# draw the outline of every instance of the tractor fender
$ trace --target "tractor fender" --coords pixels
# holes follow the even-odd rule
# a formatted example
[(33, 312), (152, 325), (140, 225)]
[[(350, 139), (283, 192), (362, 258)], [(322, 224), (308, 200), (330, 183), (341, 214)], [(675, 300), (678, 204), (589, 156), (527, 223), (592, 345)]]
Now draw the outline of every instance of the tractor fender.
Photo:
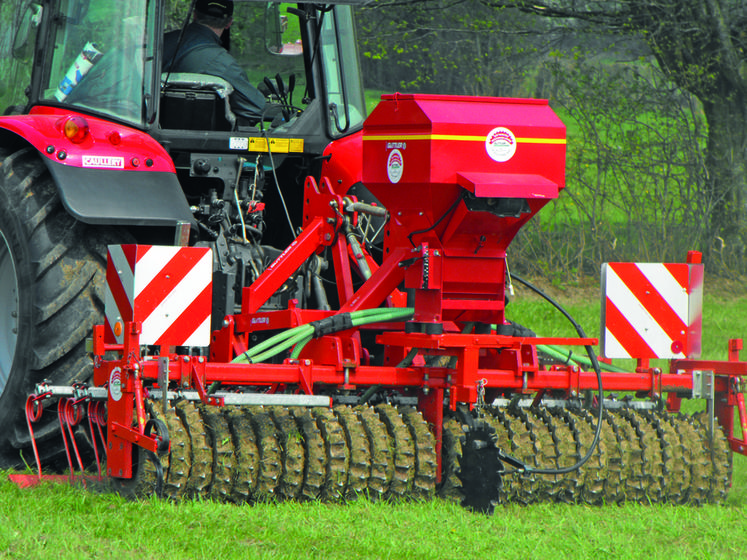
[(328, 177), (335, 188), (336, 194), (345, 195), (351, 187), (361, 182), (362, 172), (362, 131), (358, 132), (336, 140), (328, 144), (323, 153), (322, 176)]
[[(0, 116), (0, 145), (13, 145), (27, 143), (35, 147), (52, 175), (65, 208), (75, 219), (91, 224), (151, 226), (173, 226), (179, 222), (191, 222), (193, 218), (177, 177), (173, 163), (165, 149), (145, 132), (121, 124), (59, 108), (33, 107), (28, 115)], [(79, 126), (87, 127), (88, 132), (82, 141), (74, 143), (64, 135), (65, 125), (73, 118)]]

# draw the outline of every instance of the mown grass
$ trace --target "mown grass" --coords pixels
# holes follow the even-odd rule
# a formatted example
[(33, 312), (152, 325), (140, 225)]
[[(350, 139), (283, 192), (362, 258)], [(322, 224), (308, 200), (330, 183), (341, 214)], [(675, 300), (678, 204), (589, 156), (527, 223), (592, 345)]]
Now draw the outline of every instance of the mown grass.
[[(439, 500), (423, 503), (373, 503), (365, 499), (347, 504), (290, 503), (237, 506), (197, 500), (178, 504), (158, 500), (128, 501), (113, 494), (102, 494), (65, 485), (50, 485), (20, 490), (0, 472), (0, 558), (111, 558), (124, 559), (243, 558), (385, 559), (556, 558), (640, 559), (747, 558), (747, 457), (734, 456), (733, 488), (724, 504), (700, 506), (645, 505), (633, 504), (594, 507), (558, 504), (500, 506), (492, 516), (471, 513), (456, 505)], [(727, 288), (706, 285), (704, 313), (705, 353), (708, 357), (725, 358), (725, 339), (744, 336), (747, 295), (730, 293)], [(558, 313), (520, 290), (511, 305), (512, 313), (539, 332), (555, 335), (571, 334)], [(598, 333), (598, 299), (593, 288), (574, 288), (554, 293), (593, 337)]]
[[(721, 280), (710, 281), (706, 276), (704, 285), (702, 343), (702, 359), (727, 360), (729, 339), (747, 339), (747, 295), (741, 283), (731, 283)], [(534, 330), (537, 334), (542, 336), (575, 337), (576, 333), (572, 325), (552, 306), (533, 292), (514, 282), (515, 292), (507, 308), (507, 317)], [(560, 303), (581, 326), (589, 337), (599, 338), (600, 333), (601, 290), (598, 285), (570, 286), (553, 286), (539, 279), (536, 284), (548, 295)], [(664, 369), (668, 366), (666, 361), (651, 361)]]
[[(393, 558), (411, 559), (522, 558), (741, 558), (747, 549), (747, 517), (743, 490), (726, 505), (694, 507), (632, 505), (595, 507), (550, 504), (499, 507), (493, 516), (476, 515), (445, 501), (391, 504), (362, 500), (344, 505), (283, 503), (248, 506), (223, 505), (210, 502), (186, 502), (178, 505), (158, 500), (130, 502), (113, 495), (100, 495), (62, 485), (23, 490), (6, 481), (0, 483), (0, 558), (116, 558), (120, 559), (247, 558), (303, 558), (336, 559)], [(744, 461), (739, 461), (735, 482), (744, 488)]]

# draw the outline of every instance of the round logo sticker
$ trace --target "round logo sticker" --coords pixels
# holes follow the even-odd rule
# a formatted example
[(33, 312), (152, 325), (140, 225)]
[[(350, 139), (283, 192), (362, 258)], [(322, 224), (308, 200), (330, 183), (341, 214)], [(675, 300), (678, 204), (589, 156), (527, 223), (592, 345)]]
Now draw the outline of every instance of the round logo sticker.
[(487, 153), (494, 161), (501, 162), (505, 162), (511, 159), (515, 153), (517, 144), (514, 134), (508, 129), (504, 127), (497, 127), (490, 131), (487, 136), (485, 145)]
[(403, 170), (403, 158), (400, 150), (395, 149), (390, 152), (387, 163), (387, 172), (389, 180), (393, 183), (398, 183), (402, 176)]
[(109, 391), (111, 398), (115, 401), (119, 401), (122, 397), (122, 393), (121, 386), (122, 382), (121, 375), (121, 370), (118, 366), (112, 370), (110, 375), (109, 382)]

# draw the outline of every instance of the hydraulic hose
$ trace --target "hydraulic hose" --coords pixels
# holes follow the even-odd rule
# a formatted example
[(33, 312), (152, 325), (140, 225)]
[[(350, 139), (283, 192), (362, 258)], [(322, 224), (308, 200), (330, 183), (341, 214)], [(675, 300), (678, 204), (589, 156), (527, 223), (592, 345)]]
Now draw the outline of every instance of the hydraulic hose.
[[(382, 322), (387, 322), (401, 320), (405, 319), (413, 314), (413, 308), (379, 308), (377, 309), (363, 310), (351, 313), (353, 315), (352, 326), (357, 327), (368, 324)], [(298, 344), (291, 354), (291, 358), (297, 358), (305, 345), (314, 337), (310, 335)]]
[[(320, 322), (316, 321), (302, 325), (286, 330), (271, 337), (248, 350), (235, 358), (231, 363), (258, 363), (269, 359), (292, 347), (296, 346), (291, 355), (292, 358), (297, 358), (304, 346), (314, 337)], [(415, 311), (411, 308), (375, 308), (355, 311), (349, 313), (349, 321), (339, 321), (337, 325), (329, 328), (340, 330), (351, 328), (373, 323), (394, 321), (406, 319)], [(322, 321), (332, 321), (331, 325), (335, 325), (334, 319), (347, 314), (338, 314)], [(334, 330), (325, 330), (324, 333), (337, 332)]]
[[(586, 357), (580, 354), (573, 354), (573, 352), (557, 346), (547, 345), (537, 345), (537, 350), (550, 356), (553, 358), (570, 365), (579, 365), (592, 366), (591, 361)], [(604, 362), (599, 362), (600, 368), (601, 370), (611, 372), (623, 373), (627, 370)]]
[[(603, 419), (604, 405), (603, 407), (604, 396), (601, 371), (600, 365), (591, 345), (584, 345), (589, 357), (589, 361), (596, 374), (598, 386), (598, 406), (597, 423), (593, 440), (585, 456), (580, 459), (576, 464), (568, 467), (549, 469), (526, 467), (526, 471), (539, 474), (556, 475), (566, 474), (577, 470), (588, 461), (598, 446)], [(516, 275), (512, 273), (512, 279), (517, 281), (542, 297), (557, 309), (572, 324), (580, 338), (586, 338), (586, 335), (582, 328), (561, 305), (537, 287)]]

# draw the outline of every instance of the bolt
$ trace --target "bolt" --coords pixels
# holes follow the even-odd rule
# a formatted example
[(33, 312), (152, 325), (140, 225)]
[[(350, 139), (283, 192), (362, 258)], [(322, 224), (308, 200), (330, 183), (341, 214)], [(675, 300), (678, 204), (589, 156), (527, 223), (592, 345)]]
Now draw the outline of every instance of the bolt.
[(189, 358), (187, 356), (183, 356), (183, 362), (185, 363), (189, 362)]
[(198, 362), (200, 363), (204, 363), (205, 360), (203, 356), (201, 356), (198, 358)]

